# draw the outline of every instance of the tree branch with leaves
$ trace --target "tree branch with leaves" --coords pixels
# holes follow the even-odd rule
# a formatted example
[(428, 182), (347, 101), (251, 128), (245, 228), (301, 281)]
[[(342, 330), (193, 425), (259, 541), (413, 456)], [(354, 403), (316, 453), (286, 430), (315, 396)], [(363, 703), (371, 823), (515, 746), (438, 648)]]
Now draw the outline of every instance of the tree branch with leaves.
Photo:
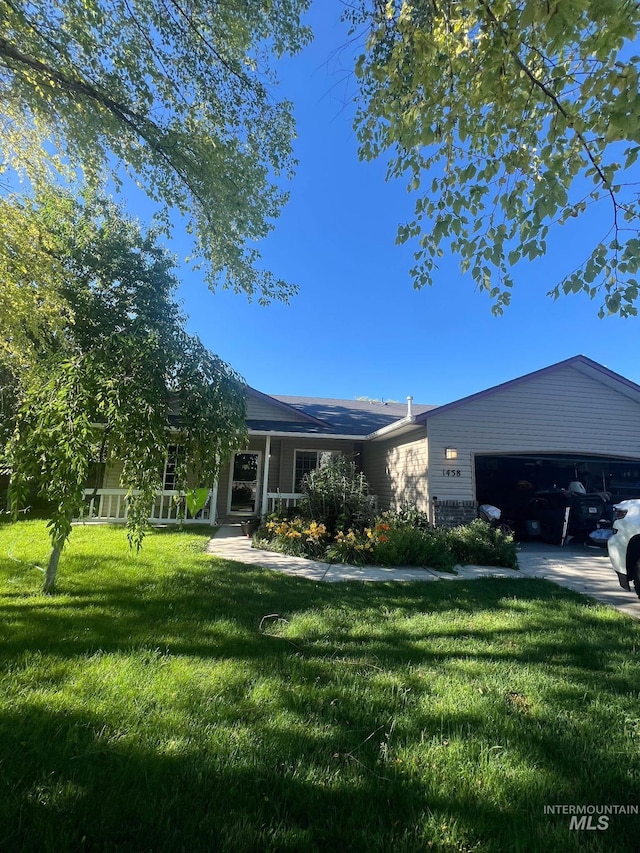
[(164, 0), (45, 0), (36, 4), (21, 0), (5, 0), (0, 18), (0, 171), (10, 168), (27, 176), (33, 186), (41, 187), (58, 174), (66, 181), (81, 171), (86, 181), (100, 187), (108, 173), (117, 181), (122, 166), (158, 206), (158, 217), (168, 229), (175, 210), (181, 213), (195, 239), (195, 254), (204, 262), (210, 286), (222, 285), (264, 302), (289, 298), (297, 289), (263, 269), (255, 243), (267, 235), (287, 198), (279, 179), (291, 176), (295, 163), (292, 150), (294, 127), (290, 103), (276, 99), (272, 57), (299, 50), (310, 39), (310, 31), (300, 22), (309, 0), (257, 0), (249, 3)]
[(388, 157), (388, 178), (408, 178), (408, 190), (418, 194), (412, 220), (398, 229), (397, 242), (418, 241), (411, 273), (416, 289), (432, 283), (445, 251), (458, 255), (462, 272), (469, 272), (478, 288), (488, 293), (498, 314), (509, 304), (518, 264), (545, 255), (550, 230), (587, 214), (600, 204), (608, 205), (606, 234), (585, 252), (577, 267), (555, 283), (550, 295), (584, 292), (600, 301), (599, 314), (636, 315), (639, 291), (640, 231), (638, 176), (634, 168), (640, 149), (640, 95), (637, 78), (640, 59), (632, 53), (640, 22), (640, 5), (624, 0), (547, 0), (459, 0), (453, 3), (436, 0), (364, 0), (344, 13), (356, 31), (365, 31), (365, 49), (355, 67), (360, 85), (356, 123), (362, 159)]

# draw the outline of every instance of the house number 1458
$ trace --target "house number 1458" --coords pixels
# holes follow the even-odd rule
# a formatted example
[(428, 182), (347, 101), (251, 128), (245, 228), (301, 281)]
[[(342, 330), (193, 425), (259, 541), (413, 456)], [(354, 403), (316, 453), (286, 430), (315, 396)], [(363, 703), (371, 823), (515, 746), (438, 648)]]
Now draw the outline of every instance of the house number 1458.
[(461, 470), (459, 469), (443, 469), (443, 476), (452, 477), (460, 477), (461, 475)]

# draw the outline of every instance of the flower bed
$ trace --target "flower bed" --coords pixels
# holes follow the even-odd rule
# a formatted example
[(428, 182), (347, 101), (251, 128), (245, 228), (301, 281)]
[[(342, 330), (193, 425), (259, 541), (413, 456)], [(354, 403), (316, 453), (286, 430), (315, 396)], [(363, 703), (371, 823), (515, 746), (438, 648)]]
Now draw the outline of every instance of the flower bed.
[(449, 571), (458, 563), (473, 563), (517, 568), (516, 546), (512, 536), (508, 536), (479, 519), (470, 524), (449, 530), (433, 528), (426, 513), (409, 504), (375, 517), (366, 479), (351, 460), (338, 456), (326, 464), (304, 476), (301, 486), (304, 496), (295, 516), (275, 514), (267, 517), (252, 539), (254, 547), (294, 556), (355, 565), (420, 566)]
[(450, 530), (436, 529), (406, 522), (401, 515), (389, 511), (378, 517), (371, 526), (339, 530), (332, 536), (324, 522), (304, 519), (300, 516), (286, 518), (275, 515), (269, 517), (253, 537), (254, 547), (300, 557), (357, 565), (371, 564), (389, 566), (421, 566), (450, 571), (457, 563), (472, 563), (517, 568), (516, 546), (513, 538), (479, 520)]

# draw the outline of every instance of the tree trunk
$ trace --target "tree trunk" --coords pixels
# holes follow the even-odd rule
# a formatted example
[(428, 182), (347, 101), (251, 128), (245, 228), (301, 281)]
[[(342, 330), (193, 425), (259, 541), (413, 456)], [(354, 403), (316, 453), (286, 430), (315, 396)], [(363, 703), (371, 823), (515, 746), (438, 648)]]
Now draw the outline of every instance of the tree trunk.
[(62, 548), (58, 545), (54, 546), (50, 555), (49, 561), (46, 573), (43, 591), (44, 594), (53, 594), (55, 588), (55, 584), (59, 560)]

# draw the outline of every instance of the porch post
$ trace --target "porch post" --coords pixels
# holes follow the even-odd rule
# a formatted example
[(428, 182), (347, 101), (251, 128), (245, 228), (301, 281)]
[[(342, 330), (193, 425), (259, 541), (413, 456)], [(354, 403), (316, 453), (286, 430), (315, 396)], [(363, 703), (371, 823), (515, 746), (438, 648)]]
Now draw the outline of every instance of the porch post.
[(267, 508), (268, 479), (269, 475), (270, 454), (271, 444), (271, 436), (267, 434), (265, 445), (265, 457), (263, 474), (262, 495), (260, 513), (262, 515), (266, 514)]
[(210, 508), (210, 526), (215, 526), (217, 518), (217, 507), (218, 485), (218, 479), (217, 477), (211, 489)]

